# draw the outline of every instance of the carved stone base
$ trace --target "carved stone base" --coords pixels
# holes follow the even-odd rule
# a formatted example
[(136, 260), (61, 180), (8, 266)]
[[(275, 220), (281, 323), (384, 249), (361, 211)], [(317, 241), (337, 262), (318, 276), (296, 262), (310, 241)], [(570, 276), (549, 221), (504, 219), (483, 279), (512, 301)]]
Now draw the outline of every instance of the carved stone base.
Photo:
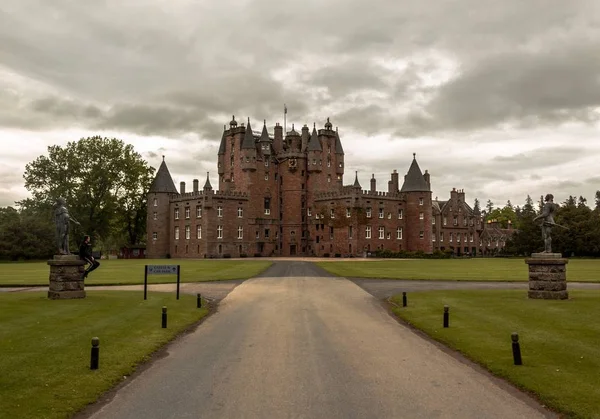
[(54, 258), (47, 262), (50, 267), (49, 287), (48, 296), (49, 299), (63, 299), (86, 298), (86, 293), (82, 276), (85, 270), (85, 262), (76, 255), (55, 255)]
[(566, 277), (566, 266), (568, 259), (562, 258), (561, 253), (534, 253), (531, 258), (526, 259), (525, 263), (529, 265), (529, 286), (528, 297), (532, 299), (568, 299), (568, 295)]

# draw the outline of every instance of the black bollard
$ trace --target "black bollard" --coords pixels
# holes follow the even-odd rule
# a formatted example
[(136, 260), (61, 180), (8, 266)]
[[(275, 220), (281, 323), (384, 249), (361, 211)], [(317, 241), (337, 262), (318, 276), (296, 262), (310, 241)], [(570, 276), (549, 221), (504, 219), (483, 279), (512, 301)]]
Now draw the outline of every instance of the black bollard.
[(167, 328), (167, 308), (168, 307), (164, 306), (162, 308), (162, 328)]
[(448, 305), (445, 305), (444, 307), (443, 322), (443, 326), (444, 328), (448, 328), (449, 326), (449, 309)]
[(407, 299), (406, 292), (403, 292), (402, 295), (403, 307), (406, 307), (407, 305)]
[(522, 360), (520, 346), (518, 333), (514, 332), (516, 333), (512, 333), (511, 337), (512, 341), (512, 348), (514, 363), (514, 365), (522, 365)]
[(93, 337), (91, 342), (92, 346), (91, 351), (90, 370), (97, 370), (99, 367), (99, 338), (97, 337)]
[(201, 294), (198, 293), (197, 296), (197, 308), (201, 308), (202, 306), (201, 298)]

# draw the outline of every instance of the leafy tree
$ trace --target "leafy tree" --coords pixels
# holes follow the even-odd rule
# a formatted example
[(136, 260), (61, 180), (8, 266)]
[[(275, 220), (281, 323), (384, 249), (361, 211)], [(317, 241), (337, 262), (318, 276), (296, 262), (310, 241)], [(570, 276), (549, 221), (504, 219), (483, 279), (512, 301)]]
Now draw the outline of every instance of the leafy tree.
[(152, 181), (154, 171), (131, 146), (118, 139), (103, 138), (95, 136), (68, 143), (65, 147), (57, 146), (48, 146), (48, 155), (43, 155), (27, 165), (24, 176), (25, 186), (32, 194), (32, 199), (22, 203), (25, 208), (51, 208), (59, 196), (66, 198), (70, 214), (81, 223), (82, 229), (73, 229), (76, 235), (90, 234), (98, 241), (117, 241), (130, 244), (137, 244), (145, 234), (146, 202), (145, 195)]
[(30, 212), (17, 211), (15, 208), (9, 207), (5, 208), (0, 208), (0, 259), (18, 260), (21, 259), (45, 259), (51, 256), (55, 250), (54, 229), (52, 225), (42, 218)]
[(600, 190), (597, 190), (595, 194), (595, 209), (596, 211), (600, 211)]
[(487, 203), (486, 204), (486, 213), (489, 214), (493, 211), (494, 207), (494, 205), (492, 201), (488, 199)]

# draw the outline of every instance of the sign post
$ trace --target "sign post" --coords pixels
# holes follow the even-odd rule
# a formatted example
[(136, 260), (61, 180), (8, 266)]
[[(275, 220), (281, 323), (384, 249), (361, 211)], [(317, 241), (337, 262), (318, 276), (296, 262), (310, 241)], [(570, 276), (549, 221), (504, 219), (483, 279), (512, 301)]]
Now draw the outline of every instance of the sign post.
[(177, 286), (176, 297), (179, 301), (180, 287), (180, 265), (145, 265), (144, 286), (144, 300), (148, 299), (147, 298), (147, 281), (148, 275), (168, 275), (177, 274)]

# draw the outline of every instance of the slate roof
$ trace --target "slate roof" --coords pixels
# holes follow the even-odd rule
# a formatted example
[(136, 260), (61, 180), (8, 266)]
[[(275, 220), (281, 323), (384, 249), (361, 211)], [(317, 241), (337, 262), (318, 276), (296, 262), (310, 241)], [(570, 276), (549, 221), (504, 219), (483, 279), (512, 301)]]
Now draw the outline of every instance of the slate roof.
[(338, 154), (344, 154), (344, 152), (339, 135), (336, 127), (335, 149), (335, 153)]
[(244, 138), (241, 145), (241, 149), (254, 149), (255, 147), (255, 141), (253, 133), (251, 127), (250, 121), (248, 118), (248, 123), (245, 132)]
[(316, 126), (314, 126), (313, 129), (307, 148), (308, 151), (322, 151), (322, 147), (317, 135)]
[(356, 170), (355, 175), (355, 180), (353, 186), (356, 187), (360, 188), (362, 189), (360, 184), (358, 180), (358, 176), (357, 173), (358, 173)]
[(224, 129), (220, 145), (218, 153), (218, 155), (222, 155), (225, 154), (226, 150), (226, 137), (225, 133), (226, 129), (226, 127), (224, 124)]
[(212, 189), (212, 187), (209, 180), (209, 172), (207, 172), (207, 178), (205, 184), (203, 188), (206, 189)]
[(425, 180), (422, 173), (416, 160), (416, 156), (413, 152), (413, 160), (409, 169), (406, 175), (405, 174), (404, 182), (400, 191), (401, 192), (429, 192), (430, 189)]
[(271, 139), (268, 133), (266, 125), (266, 121), (265, 119), (263, 127), (259, 140), (261, 142), (271, 142)]
[(169, 171), (163, 157), (163, 160), (150, 187), (149, 192), (156, 193), (178, 193)]

